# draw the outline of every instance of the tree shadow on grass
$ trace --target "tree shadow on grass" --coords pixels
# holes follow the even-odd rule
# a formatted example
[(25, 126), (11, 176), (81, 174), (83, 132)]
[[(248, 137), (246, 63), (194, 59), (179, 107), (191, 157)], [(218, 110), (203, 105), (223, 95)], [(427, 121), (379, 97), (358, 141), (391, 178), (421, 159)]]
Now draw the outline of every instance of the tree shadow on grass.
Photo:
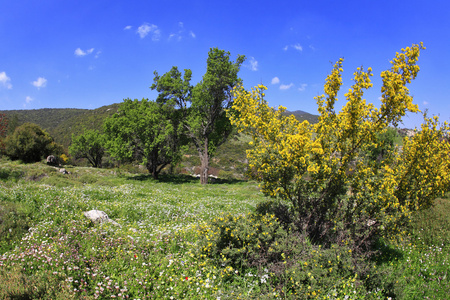
[(397, 260), (402, 260), (403, 258), (403, 252), (397, 249), (391, 245), (385, 244), (383, 240), (379, 239), (374, 245), (374, 249), (379, 251), (372, 258), (374, 262), (378, 265), (380, 265), (391, 262)]
[[(154, 179), (150, 174), (141, 174), (143, 175), (132, 176), (128, 177), (127, 180), (144, 181), (152, 181), (168, 183), (179, 184), (183, 184), (190, 183), (195, 184), (200, 182), (199, 177), (195, 177), (190, 175), (181, 174), (175, 175), (170, 175), (166, 174), (160, 175), (158, 179)], [(234, 179), (230, 179), (210, 178), (209, 183), (213, 185), (218, 184), (234, 184), (238, 183), (247, 182), (244, 180)]]

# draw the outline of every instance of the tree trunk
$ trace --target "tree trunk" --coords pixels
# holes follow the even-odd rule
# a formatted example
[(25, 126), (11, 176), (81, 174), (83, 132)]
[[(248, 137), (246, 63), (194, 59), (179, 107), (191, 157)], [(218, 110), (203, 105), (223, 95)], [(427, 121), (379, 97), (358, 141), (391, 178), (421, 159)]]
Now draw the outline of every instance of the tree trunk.
[(156, 166), (154, 165), (156, 164), (147, 163), (147, 166), (146, 166), (149, 173), (152, 175), (153, 179), (158, 179), (159, 172), (158, 171)]
[(206, 141), (203, 151), (203, 153), (200, 153), (201, 164), (200, 177), (200, 183), (203, 184), (207, 184), (208, 182), (208, 174), (209, 164), (208, 145)]

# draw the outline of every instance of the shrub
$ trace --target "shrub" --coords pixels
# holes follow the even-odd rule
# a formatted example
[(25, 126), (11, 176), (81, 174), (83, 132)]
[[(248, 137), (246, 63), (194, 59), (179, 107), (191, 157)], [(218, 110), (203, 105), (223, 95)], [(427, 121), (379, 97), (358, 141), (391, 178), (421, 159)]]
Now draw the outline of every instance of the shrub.
[(13, 134), (5, 139), (5, 153), (12, 159), (19, 159), (25, 162), (38, 162), (45, 157), (51, 154), (56, 154), (57, 156), (64, 151), (62, 151), (62, 146), (56, 144), (47, 132), (41, 129), (38, 125), (30, 123), (26, 123), (18, 127), (17, 127)]
[[(316, 98), (320, 115), (318, 123), (313, 125), (305, 121), (301, 123), (292, 116), (286, 118), (283, 114), (285, 108), (281, 107), (277, 110), (269, 107), (264, 99), (265, 86), (260, 85), (248, 92), (241, 86), (234, 89), (234, 105), (229, 112), (232, 122), (239, 130), (252, 136), (254, 147), (247, 151), (249, 162), (249, 176), (259, 181), (262, 190), (267, 196), (277, 197), (290, 202), (296, 214), (296, 221), (300, 230), (308, 235), (311, 240), (329, 245), (344, 240), (350, 241), (353, 251), (366, 255), (374, 242), (382, 235), (404, 234), (404, 225), (408, 223), (414, 211), (430, 206), (434, 199), (450, 188), (450, 161), (448, 157), (450, 144), (445, 139), (450, 128), (447, 123), (439, 124), (437, 117), (427, 118), (420, 131), (410, 138), (405, 138), (402, 150), (390, 146), (389, 128), (398, 124), (407, 112), (419, 112), (418, 106), (413, 104), (407, 86), (417, 75), (420, 68), (416, 65), (422, 44), (402, 49), (393, 59), (391, 69), (381, 73), (383, 84), (382, 88), (381, 107), (377, 108), (363, 98), (364, 90), (373, 86), (370, 80), (373, 71), (358, 68), (354, 74), (354, 83), (345, 95), (347, 101), (340, 112), (336, 112), (334, 107), (342, 81), (342, 58), (336, 63), (324, 86), (325, 95)], [(380, 147), (383, 155), (374, 160), (374, 150)]]

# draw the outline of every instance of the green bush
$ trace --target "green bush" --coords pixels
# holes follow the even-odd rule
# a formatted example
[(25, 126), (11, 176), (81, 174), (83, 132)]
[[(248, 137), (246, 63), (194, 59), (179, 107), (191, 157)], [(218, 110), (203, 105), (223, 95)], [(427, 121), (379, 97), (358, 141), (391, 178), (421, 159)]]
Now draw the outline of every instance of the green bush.
[(229, 214), (214, 219), (210, 225), (206, 225), (201, 228), (203, 238), (201, 241), (201, 250), (203, 254), (212, 258), (219, 264), (225, 264), (234, 268), (244, 269), (264, 263), (268, 263), (280, 260), (283, 250), (277, 242), (279, 238), (288, 236), (288, 232), (283, 228), (274, 215), (258, 215), (236, 216)]
[(26, 123), (18, 127), (17, 127), (13, 134), (7, 137), (4, 142), (5, 144), (5, 153), (12, 159), (19, 159), (26, 163), (37, 162), (51, 154), (58, 156), (63, 152), (62, 146), (56, 144), (48, 133), (40, 128), (38, 125), (30, 123)]

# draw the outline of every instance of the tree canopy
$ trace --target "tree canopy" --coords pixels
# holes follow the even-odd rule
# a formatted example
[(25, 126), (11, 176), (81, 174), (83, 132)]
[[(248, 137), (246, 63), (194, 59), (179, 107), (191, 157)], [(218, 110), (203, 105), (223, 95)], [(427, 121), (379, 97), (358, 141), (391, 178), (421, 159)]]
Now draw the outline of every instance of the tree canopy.
[(224, 143), (232, 132), (232, 126), (225, 112), (232, 104), (231, 89), (242, 81), (237, 75), (246, 57), (239, 54), (235, 62), (230, 60), (230, 53), (213, 47), (208, 53), (207, 70), (201, 81), (194, 86), (190, 84), (192, 73), (189, 69), (184, 70), (184, 76), (175, 66), (168, 72), (161, 76), (155, 71), (154, 82), (150, 88), (159, 91), (157, 102), (168, 104), (180, 110), (182, 117), (182, 124), (197, 151), (201, 161), (201, 170), (200, 179), (202, 184), (206, 184), (208, 180), (209, 159), (214, 153), (218, 146)]
[(70, 154), (76, 158), (86, 158), (93, 167), (97, 168), (102, 166), (102, 159), (105, 153), (105, 144), (106, 142), (104, 136), (97, 131), (99, 130), (94, 130), (85, 130), (81, 135), (75, 136), (73, 133), (72, 138), (72, 143), (69, 149)]
[(61, 146), (56, 144), (51, 136), (45, 131), (41, 129), (38, 125), (30, 123), (25, 123), (15, 129), (14, 133), (5, 139), (5, 150), (6, 154), (13, 159), (20, 159), (25, 162), (37, 162), (49, 155), (54, 153), (56, 157), (63, 152)]
[(107, 147), (112, 156), (124, 160), (136, 161), (144, 163), (150, 174), (155, 178), (157, 178), (162, 169), (168, 165), (177, 162), (181, 157), (181, 149), (184, 143), (182, 129), (179, 125), (179, 112), (175, 110), (171, 106), (157, 103), (148, 99), (138, 100), (125, 99), (119, 108), (117, 113), (106, 119), (104, 124), (107, 137)]

